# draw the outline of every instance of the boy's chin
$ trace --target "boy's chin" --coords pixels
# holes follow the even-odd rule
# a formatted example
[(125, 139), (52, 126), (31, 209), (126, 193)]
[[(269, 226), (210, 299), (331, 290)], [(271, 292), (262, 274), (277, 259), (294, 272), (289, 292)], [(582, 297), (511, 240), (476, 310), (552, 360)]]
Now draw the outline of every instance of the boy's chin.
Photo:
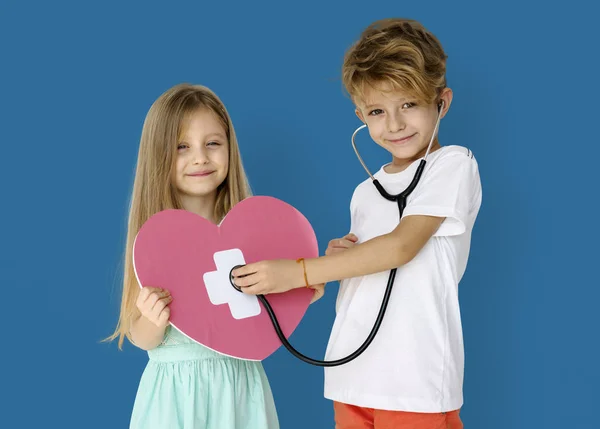
[(398, 160), (408, 161), (413, 160), (420, 158), (426, 149), (426, 147), (421, 147), (421, 145), (411, 145), (409, 146), (401, 147), (397, 147), (387, 148), (393, 157)]

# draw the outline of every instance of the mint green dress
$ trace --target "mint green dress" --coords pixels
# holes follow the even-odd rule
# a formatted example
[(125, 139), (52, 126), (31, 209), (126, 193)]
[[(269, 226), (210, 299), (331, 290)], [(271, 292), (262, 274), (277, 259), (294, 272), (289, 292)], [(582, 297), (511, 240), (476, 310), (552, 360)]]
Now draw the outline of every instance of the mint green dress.
[(163, 342), (155, 349), (148, 351), (149, 361), (142, 375), (135, 400), (129, 429), (279, 429), (278, 419), (271, 389), (261, 362), (240, 360), (224, 356), (194, 342), (173, 327), (168, 327)]

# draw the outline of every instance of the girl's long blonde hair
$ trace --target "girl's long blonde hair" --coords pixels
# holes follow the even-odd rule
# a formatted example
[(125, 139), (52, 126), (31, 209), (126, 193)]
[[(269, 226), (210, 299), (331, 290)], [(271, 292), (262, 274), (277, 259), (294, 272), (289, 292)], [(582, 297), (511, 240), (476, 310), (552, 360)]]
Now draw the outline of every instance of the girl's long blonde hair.
[(118, 338), (118, 345), (121, 350), (125, 336), (131, 341), (130, 324), (140, 314), (135, 304), (140, 289), (133, 269), (132, 252), (134, 240), (141, 227), (152, 215), (167, 209), (183, 209), (171, 179), (175, 161), (178, 141), (181, 136), (185, 122), (190, 115), (200, 109), (209, 109), (217, 116), (226, 130), (229, 146), (229, 164), (228, 173), (223, 183), (218, 187), (214, 215), (217, 222), (221, 220), (235, 204), (252, 195), (243, 166), (236, 136), (231, 119), (224, 105), (214, 92), (204, 86), (187, 84), (179, 84), (166, 91), (153, 103), (144, 121), (129, 212), (127, 239), (125, 253), (122, 299), (118, 322), (115, 332), (106, 340), (111, 341)]

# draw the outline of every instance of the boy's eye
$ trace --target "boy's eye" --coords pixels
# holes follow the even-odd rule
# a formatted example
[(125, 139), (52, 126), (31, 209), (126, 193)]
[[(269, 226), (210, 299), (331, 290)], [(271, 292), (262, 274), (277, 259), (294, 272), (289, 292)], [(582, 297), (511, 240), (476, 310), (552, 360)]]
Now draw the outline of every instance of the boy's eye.
[(403, 108), (410, 108), (416, 106), (416, 103), (412, 102), (408, 102), (403, 105)]
[(382, 109), (375, 109), (373, 110), (368, 114), (372, 116), (378, 115), (384, 112), (383, 111)]

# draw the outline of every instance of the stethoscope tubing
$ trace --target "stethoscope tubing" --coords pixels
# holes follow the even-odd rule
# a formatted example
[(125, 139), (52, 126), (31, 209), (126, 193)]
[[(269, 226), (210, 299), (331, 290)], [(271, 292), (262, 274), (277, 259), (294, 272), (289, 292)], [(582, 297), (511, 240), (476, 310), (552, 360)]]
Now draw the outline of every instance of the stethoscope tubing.
[[(393, 268), (390, 272), (386, 288), (377, 318), (368, 336), (358, 349), (349, 355), (339, 359), (328, 361), (313, 359), (299, 352), (289, 343), (282, 330), (273, 309), (264, 295), (260, 294), (257, 297), (265, 308), (271, 320), (275, 330), (280, 340), (286, 349), (294, 356), (303, 361), (312, 365), (323, 367), (331, 367), (343, 365), (355, 359), (365, 351), (372, 342), (380, 328), (382, 322), (387, 308), (394, 284), (397, 268)], [(355, 139), (358, 132), (367, 126), (364, 124), (358, 127), (352, 135), (351, 139), (353, 147), (357, 157), (365, 170), (382, 196), (388, 200), (397, 202), (399, 211), (399, 221), (402, 217), (403, 211), (406, 205), (407, 197), (413, 192), (420, 180), (426, 164), (426, 160), (438, 130), (443, 106), (443, 101), (440, 106), (436, 123), (431, 139), (424, 157), (420, 161), (412, 181), (404, 191), (395, 195), (389, 194), (371, 173), (362, 159), (356, 146)], [(230, 280), (233, 287), (241, 293), (241, 289), (233, 283), (233, 278), (230, 272)], [(230, 271), (232, 272), (240, 266), (236, 266)]]

